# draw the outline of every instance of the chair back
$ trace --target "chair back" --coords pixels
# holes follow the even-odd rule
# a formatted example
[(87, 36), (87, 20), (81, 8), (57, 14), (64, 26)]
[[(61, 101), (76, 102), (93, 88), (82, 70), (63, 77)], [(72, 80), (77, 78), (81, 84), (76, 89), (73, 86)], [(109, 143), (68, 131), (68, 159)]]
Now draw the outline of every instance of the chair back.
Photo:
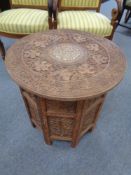
[(101, 3), (101, 0), (59, 0), (59, 9), (60, 11), (67, 10), (94, 10), (99, 11)]
[(10, 0), (11, 9), (12, 8), (28, 8), (43, 9), (47, 9), (48, 4), (48, 0)]

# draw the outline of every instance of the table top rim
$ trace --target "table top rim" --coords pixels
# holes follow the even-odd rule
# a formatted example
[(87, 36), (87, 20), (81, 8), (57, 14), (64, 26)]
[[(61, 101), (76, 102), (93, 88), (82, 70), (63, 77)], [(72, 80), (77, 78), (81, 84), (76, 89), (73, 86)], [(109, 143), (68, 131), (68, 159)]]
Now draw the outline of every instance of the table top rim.
[[(93, 97), (98, 96), (107, 92), (117, 86), (123, 78), (127, 63), (123, 53), (118, 47), (117, 45), (110, 41), (104, 38), (99, 37), (85, 32), (82, 32), (74, 30), (53, 30), (51, 31), (39, 33), (36, 33), (29, 36), (27, 36), (18, 41), (8, 50), (7, 55), (5, 61), (6, 67), (8, 72), (12, 78), (21, 88), (26, 89), (26, 90), (44, 98), (51, 99), (67, 101), (80, 100)], [(54, 94), (48, 93), (44, 93), (40, 91), (36, 88), (32, 86), (31, 88), (25, 83), (20, 80), (22, 79), (17, 79), (14, 75), (14, 71), (12, 74), (12, 67), (10, 67), (9, 55), (12, 54), (13, 50), (15, 51), (15, 50), (21, 42), (22, 40), (23, 42), (26, 38), (30, 38), (36, 36), (36, 35), (40, 35), (48, 33), (52, 32), (56, 33), (56, 35), (61, 32), (70, 32), (77, 33), (81, 35), (90, 36), (92, 36), (95, 41), (96, 38), (99, 42), (100, 39), (103, 43), (107, 43), (107, 45), (113, 45), (111, 46), (115, 51), (115, 48), (118, 55), (121, 54), (120, 63), (121, 61), (120, 66), (122, 66), (119, 74), (114, 78), (113, 76), (113, 72), (111, 76), (109, 74), (109, 78), (110, 77), (112, 76), (115, 80), (111, 81), (113, 82), (108, 84), (110, 85), (105, 85), (105, 88), (104, 86), (100, 89), (92, 91), (92, 93), (83, 93), (77, 94), (78, 92), (71, 95), (71, 93), (65, 95), (63, 90), (63, 94), (59, 93)], [(95, 84), (93, 81), (96, 81), (94, 80), (91, 81)], [(117, 67), (118, 70), (118, 64), (116, 67)], [(117, 74), (117, 73), (116, 71), (115, 74)], [(115, 65), (114, 68), (115, 70)], [(78, 83), (80, 82), (79, 80)], [(119, 65), (119, 62), (118, 63)], [(111, 71), (111, 68), (110, 69)], [(108, 76), (107, 77), (108, 79)], [(57, 82), (56, 83), (57, 85)]]

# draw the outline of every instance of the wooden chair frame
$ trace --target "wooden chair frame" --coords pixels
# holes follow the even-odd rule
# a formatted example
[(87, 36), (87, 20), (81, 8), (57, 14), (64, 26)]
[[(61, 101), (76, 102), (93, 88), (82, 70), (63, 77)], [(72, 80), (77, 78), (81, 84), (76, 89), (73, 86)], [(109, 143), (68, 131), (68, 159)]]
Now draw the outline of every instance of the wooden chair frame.
[[(17, 5), (12, 4), (12, 0), (9, 0), (10, 2), (11, 9), (20, 8), (28, 8), (37, 9), (48, 10), (48, 19), (49, 29), (52, 29), (53, 27), (52, 18), (52, 14), (53, 8), (52, 10), (53, 4), (53, 0), (48, 0), (48, 5), (46, 6), (41, 6), (25, 5), (19, 5), (15, 4)], [(26, 34), (12, 34), (8, 33), (0, 32), (0, 36), (8, 37), (11, 38), (15, 38), (13, 39), (17, 38), (21, 38), (27, 35), (28, 34), (24, 35)], [(4, 45), (1, 39), (0, 40), (0, 50), (3, 60), (5, 59), (5, 55), (6, 53)]]
[(127, 10), (124, 22), (127, 23), (129, 19), (131, 16), (131, 7), (127, 5), (126, 4), (126, 0), (123, 0), (122, 3), (121, 13), (120, 13), (117, 26), (119, 25), (126, 28), (131, 29), (131, 28), (122, 24), (120, 24), (121, 19), (126, 8), (126, 10)]
[[(53, 24), (53, 28), (56, 29), (57, 29), (57, 16), (58, 12), (66, 10), (96, 10), (96, 12), (99, 12), (100, 11), (101, 1), (101, 0), (99, 2), (99, 6), (97, 8), (93, 8), (81, 7), (82, 8), (78, 7), (77, 8), (75, 7), (69, 7), (71, 8), (67, 7), (69, 8), (65, 7), (61, 7), (61, 0), (53, 0), (53, 19), (54, 17), (53, 22), (54, 20)], [(112, 15), (111, 24), (113, 27), (113, 28), (112, 32), (110, 36), (107, 36), (105, 37), (111, 40), (112, 40), (114, 34), (118, 21), (119, 17), (121, 13), (121, 0), (115, 0), (117, 4), (117, 8), (113, 8), (112, 11)]]
[(129, 19), (130, 17), (131, 19), (131, 9), (127, 10), (127, 12), (125, 18), (125, 23), (127, 23)]

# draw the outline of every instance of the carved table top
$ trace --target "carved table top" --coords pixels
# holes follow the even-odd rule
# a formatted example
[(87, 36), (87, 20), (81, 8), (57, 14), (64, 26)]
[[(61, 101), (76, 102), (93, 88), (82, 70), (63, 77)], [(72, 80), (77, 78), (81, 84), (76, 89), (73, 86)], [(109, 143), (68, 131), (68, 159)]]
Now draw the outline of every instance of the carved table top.
[(12, 78), (16, 81), (18, 85), (25, 89), (30, 91), (40, 96), (53, 99), (64, 100), (73, 100), (84, 99), (90, 97), (99, 95), (108, 91), (118, 84), (123, 77), (126, 65), (126, 62), (123, 54), (117, 46), (112, 42), (106, 39), (99, 37), (93, 35), (88, 33), (70, 30), (52, 30), (42, 33), (36, 33), (19, 40), (8, 50), (5, 61), (7, 69)]

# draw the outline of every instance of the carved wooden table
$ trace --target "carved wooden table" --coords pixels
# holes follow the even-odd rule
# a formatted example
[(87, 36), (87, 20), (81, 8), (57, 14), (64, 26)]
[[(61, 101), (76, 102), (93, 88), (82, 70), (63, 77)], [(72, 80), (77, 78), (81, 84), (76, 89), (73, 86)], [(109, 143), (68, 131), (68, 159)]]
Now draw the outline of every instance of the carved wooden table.
[(54, 30), (46, 32), (30, 35), (18, 41), (8, 50), (5, 62), (8, 71), (11, 76), (20, 87), (21, 92), (28, 112), (33, 126), (40, 128), (43, 132), (46, 144), (50, 144), (54, 140), (62, 140), (71, 141), (73, 147), (75, 147), (79, 140), (87, 131), (91, 131), (95, 125), (107, 92), (117, 85), (123, 77), (126, 65), (124, 57), (119, 48), (109, 40), (92, 35), (87, 33), (68, 30)]

